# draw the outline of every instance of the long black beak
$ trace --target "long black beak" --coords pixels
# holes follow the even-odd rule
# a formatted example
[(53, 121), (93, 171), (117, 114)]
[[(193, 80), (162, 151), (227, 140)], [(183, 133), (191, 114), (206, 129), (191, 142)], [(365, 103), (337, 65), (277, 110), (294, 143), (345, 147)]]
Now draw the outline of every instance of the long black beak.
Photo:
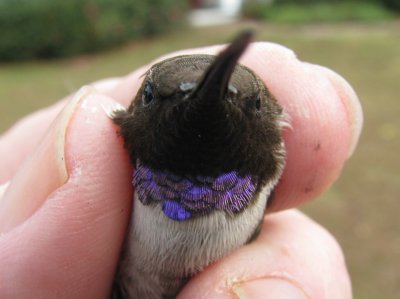
[(207, 70), (190, 97), (197, 98), (200, 102), (204, 103), (208, 102), (210, 105), (210, 101), (223, 100), (227, 92), (230, 79), (238, 60), (245, 50), (251, 41), (253, 35), (252, 31), (244, 31), (237, 36), (230, 45), (217, 56), (215, 60)]

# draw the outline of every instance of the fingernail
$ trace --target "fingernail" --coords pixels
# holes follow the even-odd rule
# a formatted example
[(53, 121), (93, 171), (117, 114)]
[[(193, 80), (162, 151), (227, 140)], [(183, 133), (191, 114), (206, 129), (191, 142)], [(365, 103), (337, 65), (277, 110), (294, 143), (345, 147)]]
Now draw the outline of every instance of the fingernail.
[(72, 99), (64, 108), (50, 126), (48, 131), (38, 147), (20, 168), (10, 183), (4, 194), (0, 204), (0, 233), (6, 233), (29, 218), (43, 203), (48, 196), (58, 188), (65, 184), (68, 179), (68, 174), (65, 161), (65, 141), (67, 128), (77, 106), (86, 96), (95, 90), (90, 87), (84, 87), (76, 93)]
[(327, 68), (321, 66), (317, 66), (326, 74), (328, 78), (334, 86), (338, 94), (346, 108), (351, 128), (352, 138), (349, 148), (348, 153), (348, 157), (351, 157), (355, 150), (359, 139), (361, 134), (363, 122), (363, 114), (361, 105), (357, 95), (353, 89), (347, 81), (342, 77), (333, 71)]
[(286, 280), (280, 279), (276, 279), (267, 278), (263, 279), (259, 279), (238, 284), (233, 286), (232, 290), (238, 299), (301, 299), (309, 299), (309, 297), (299, 288), (293, 284)]
[(8, 180), (7, 182), (6, 182), (1, 185), (0, 186), (0, 202), (3, 195), (7, 189), (10, 183)]
[(120, 104), (116, 102), (112, 102), (114, 103), (108, 103), (106, 104), (102, 103), (101, 106), (106, 115), (110, 118), (114, 118), (116, 112), (120, 111), (124, 111), (127, 109)]

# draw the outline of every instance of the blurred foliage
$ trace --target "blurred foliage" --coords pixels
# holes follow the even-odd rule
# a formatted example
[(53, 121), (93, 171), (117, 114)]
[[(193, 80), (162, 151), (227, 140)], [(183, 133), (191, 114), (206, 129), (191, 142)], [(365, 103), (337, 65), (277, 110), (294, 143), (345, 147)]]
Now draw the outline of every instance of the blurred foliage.
[(35, 58), (44, 58), (64, 56), (85, 52), (91, 52), (110, 47), (135, 37), (152, 35), (166, 30), (183, 19), (187, 1), (181, 0), (94, 0), (1, 0), (0, 4), (0, 60), (11, 60)]
[(382, 0), (381, 2), (385, 5), (390, 9), (397, 11), (399, 14), (400, 12), (400, 1), (398, 0)]
[(298, 1), (288, 0), (264, 1), (259, 0), (247, 0), (243, 7), (243, 17), (285, 23), (329, 22), (352, 21), (374, 21), (388, 19), (392, 17), (393, 13), (382, 4), (377, 1), (360, 1), (318, 0), (296, 0)]

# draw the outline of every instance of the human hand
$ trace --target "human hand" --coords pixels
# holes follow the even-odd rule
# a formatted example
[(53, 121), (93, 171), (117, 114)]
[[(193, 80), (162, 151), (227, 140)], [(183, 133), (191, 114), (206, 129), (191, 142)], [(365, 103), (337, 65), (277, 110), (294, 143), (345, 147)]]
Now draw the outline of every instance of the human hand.
[[(139, 87), (144, 67), (123, 78), (111, 79), (98, 82), (53, 106), (27, 117), (4, 134), (0, 140), (0, 183), (4, 183), (0, 189), (0, 290), (0, 298), (105, 298), (109, 296), (119, 253), (130, 216), (132, 192), (131, 182), (131, 166), (115, 127), (104, 111), (115, 109), (118, 103), (127, 106)], [(261, 77), (289, 115), (292, 129), (284, 131), (287, 159), (285, 171), (267, 212), (275, 212), (294, 207), (313, 199), (327, 188), (338, 176), (346, 160), (355, 148), (361, 130), (362, 116), (357, 98), (349, 85), (340, 77), (327, 69), (298, 61), (291, 51), (276, 45), (265, 43), (254, 43), (240, 60)], [(193, 278), (177, 298), (234, 298), (234, 293), (239, 298), (351, 298), (350, 282), (340, 248), (328, 232), (299, 212), (289, 210), (266, 216), (260, 235), (254, 242), (241, 248)], [(172, 54), (204, 53), (215, 54), (222, 48), (218, 46), (181, 52)]]

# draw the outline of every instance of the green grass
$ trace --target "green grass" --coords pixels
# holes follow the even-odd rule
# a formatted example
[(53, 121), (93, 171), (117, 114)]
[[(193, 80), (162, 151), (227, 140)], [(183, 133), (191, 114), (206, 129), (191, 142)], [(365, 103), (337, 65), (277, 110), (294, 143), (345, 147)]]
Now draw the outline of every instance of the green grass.
[[(341, 177), (330, 190), (318, 200), (303, 207), (305, 212), (329, 229), (339, 241), (344, 250), (351, 275), (356, 299), (400, 299), (400, 223), (399, 219), (400, 195), (400, 107), (399, 103), (400, 87), (400, 22), (387, 23), (363, 25), (357, 24), (282, 26), (267, 24), (256, 24), (259, 39), (281, 43), (295, 50), (300, 59), (327, 66), (337, 71), (349, 80), (359, 95), (364, 109), (365, 125), (358, 149), (346, 166)], [(157, 39), (132, 43), (116, 50), (95, 55), (47, 62), (33, 62), (0, 65), (0, 131), (3, 131), (19, 118), (33, 110), (50, 104), (86, 83), (109, 76), (122, 75), (162, 54), (178, 49), (225, 42), (243, 26), (239, 24), (205, 29), (188, 29)]]
[(244, 14), (246, 17), (270, 21), (280, 23), (299, 23), (322, 22), (330, 22), (359, 21), (368, 22), (388, 19), (393, 17), (392, 13), (380, 4), (366, 1), (362, 2), (345, 1), (341, 2), (332, 2), (302, 3), (294, 3), (271, 5), (261, 1), (248, 1), (244, 7)]

